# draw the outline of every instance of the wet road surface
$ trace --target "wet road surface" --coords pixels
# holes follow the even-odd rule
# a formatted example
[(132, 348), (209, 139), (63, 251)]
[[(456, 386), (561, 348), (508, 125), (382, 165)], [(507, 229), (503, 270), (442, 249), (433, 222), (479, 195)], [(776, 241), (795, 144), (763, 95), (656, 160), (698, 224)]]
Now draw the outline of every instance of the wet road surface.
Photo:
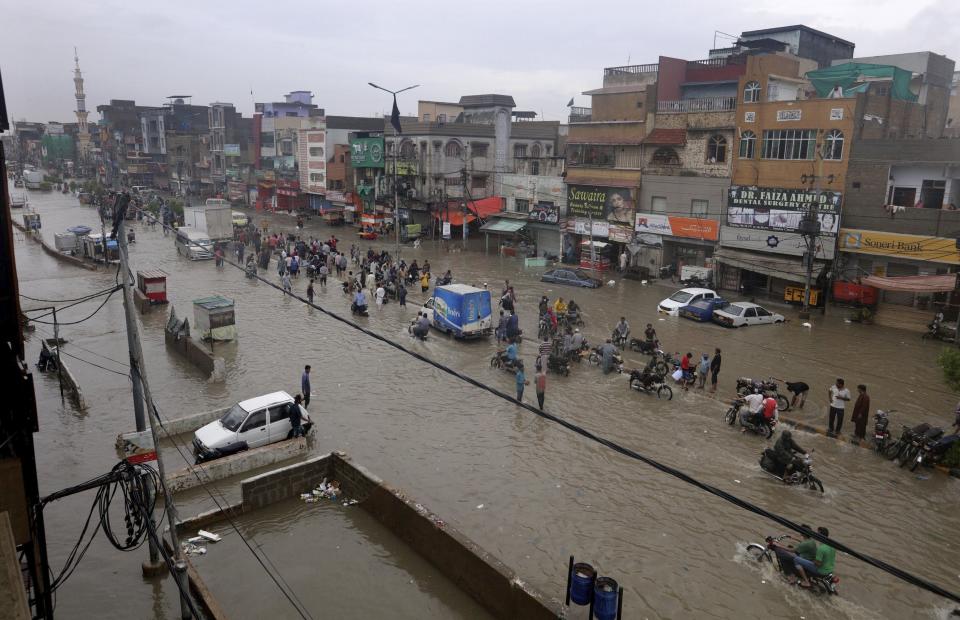
[[(163, 347), (164, 312), (142, 318), (147, 371), (163, 416), (172, 417), (218, 407), (279, 388), (296, 393), (303, 364), (312, 364), (316, 452), (341, 449), (389, 483), (403, 489), (515, 569), (526, 581), (549, 595), (561, 597), (568, 554), (591, 562), (626, 587), (625, 617), (930, 618), (952, 607), (945, 602), (838, 553), (841, 597), (828, 600), (790, 589), (746, 560), (743, 545), (781, 531), (768, 522), (578, 436), (367, 337), (232, 268), (216, 269), (211, 261), (192, 263), (176, 255), (171, 237), (136, 223), (137, 242), (130, 252), (134, 268), (159, 268), (168, 272), (168, 291), (179, 316), (192, 316), (190, 300), (215, 293), (237, 299), (238, 342), (216, 348), (227, 359), (227, 381), (216, 384)], [(829, 527), (834, 538), (955, 590), (960, 589), (956, 542), (958, 482), (931, 470), (913, 475), (863, 449), (807, 433), (794, 433), (799, 444), (814, 451), (815, 470), (827, 489), (824, 496), (784, 486), (762, 474), (757, 463), (765, 441), (738, 433), (721, 423), (725, 402), (677, 390), (669, 403), (628, 390), (626, 378), (583, 364), (566, 378), (548, 375), (546, 410), (794, 520)], [(729, 398), (737, 376), (775, 376), (808, 382), (812, 389), (800, 418), (825, 427), (827, 387), (840, 375), (850, 388), (867, 383), (874, 408), (896, 409), (890, 428), (925, 420), (947, 426), (956, 399), (943, 384), (933, 363), (940, 346), (921, 342), (918, 334), (846, 323), (839, 308), (803, 327), (788, 308), (786, 325), (731, 330), (655, 315), (655, 305), (672, 291), (628, 281), (590, 292), (539, 283), (539, 270), (523, 270), (522, 261), (475, 252), (447, 253), (430, 241), (419, 250), (404, 247), (404, 258), (430, 259), (436, 274), (450, 267), (456, 281), (499, 288), (506, 277), (517, 287), (522, 328), (532, 336), (539, 295), (573, 297), (585, 311), (587, 340), (595, 344), (607, 336), (620, 315), (626, 315), (636, 334), (653, 321), (666, 350), (700, 353), (723, 348), (720, 395)], [(41, 431), (37, 438), (42, 493), (82, 481), (112, 467), (114, 435), (133, 428), (128, 380), (82, 361), (68, 360), (84, 387), (90, 410), (81, 414), (60, 404), (54, 377), (37, 376)], [(144, 585), (138, 570), (145, 553), (119, 554), (99, 537), (77, 573), (60, 592), (58, 608), (68, 618), (116, 601), (103, 617), (169, 617), (177, 599), (169, 581)], [(405, 330), (423, 296), (412, 290), (405, 311), (392, 303), (363, 320), (366, 326), (438, 361), (512, 393), (514, 377), (488, 366), (495, 342), (457, 342), (433, 332), (426, 342), (414, 341)], [(25, 240), (17, 248), (22, 293), (40, 298), (67, 299), (112, 285), (114, 272), (90, 273), (58, 263)], [(120, 298), (116, 295), (92, 320), (62, 329), (68, 352), (124, 374), (126, 350)], [(51, 506), (47, 513), (52, 565), (58, 566), (75, 539), (90, 500), (84, 497)], [(30, 202), (42, 213), (46, 238), (74, 224), (98, 224), (94, 211), (69, 197), (32, 193)], [(332, 285), (317, 291), (316, 304), (348, 316), (350, 300)], [(185, 501), (185, 515), (215, 507), (196, 492)], [(255, 576), (260, 570), (254, 559), (242, 553), (231, 559)], [(80, 319), (93, 309), (86, 304), (64, 312), (61, 321)], [(294, 617), (278, 593), (271, 609), (278, 617)], [(528, 337), (520, 350), (531, 369), (536, 344)], [(292, 229), (294, 219), (278, 214), (273, 227)], [(643, 365), (646, 357), (627, 352), (627, 367)], [(39, 352), (39, 330), (28, 344), (32, 361)], [(331, 230), (310, 223), (305, 232), (329, 235)], [(293, 288), (303, 295), (308, 281), (302, 276)], [(244, 597), (242, 588), (216, 595)]]

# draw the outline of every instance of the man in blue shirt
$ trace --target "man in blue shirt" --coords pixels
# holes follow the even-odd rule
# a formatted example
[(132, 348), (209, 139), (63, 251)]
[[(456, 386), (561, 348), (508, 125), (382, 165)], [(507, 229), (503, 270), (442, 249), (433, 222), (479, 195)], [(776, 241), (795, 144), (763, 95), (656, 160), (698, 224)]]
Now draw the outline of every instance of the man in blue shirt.
[(301, 391), (303, 398), (302, 404), (305, 408), (309, 407), (311, 392), (310, 376), (311, 366), (310, 365), (305, 365), (301, 380)]
[(367, 304), (365, 294), (363, 288), (359, 288), (356, 293), (354, 299), (354, 304), (358, 312), (366, 312), (367, 308)]
[(509, 361), (514, 362), (518, 361), (518, 349), (517, 345), (515, 341), (511, 341), (509, 345), (506, 350), (506, 356)]
[(507, 338), (511, 340), (515, 339), (519, 332), (519, 328), (518, 317), (515, 312), (511, 312), (511, 314), (507, 321), (506, 328), (506, 334)]

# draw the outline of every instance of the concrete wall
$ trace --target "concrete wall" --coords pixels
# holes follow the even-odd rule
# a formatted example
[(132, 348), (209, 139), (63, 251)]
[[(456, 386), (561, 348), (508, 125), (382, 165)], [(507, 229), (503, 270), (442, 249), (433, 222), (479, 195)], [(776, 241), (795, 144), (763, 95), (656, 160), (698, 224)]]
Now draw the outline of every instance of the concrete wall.
[(202, 345), (196, 342), (191, 337), (179, 338), (165, 330), (165, 341), (168, 348), (174, 350), (185, 357), (201, 370), (208, 374), (213, 374), (219, 360), (222, 368), (223, 362), (222, 358), (216, 357)]
[(637, 206), (637, 213), (650, 213), (653, 196), (665, 197), (667, 201), (667, 215), (686, 217), (692, 217), (692, 200), (709, 200), (708, 215), (710, 219), (720, 220), (727, 198), (727, 191), (730, 185), (730, 178), (711, 178), (645, 175), (640, 190), (640, 199)]
[(167, 474), (166, 483), (171, 492), (178, 492), (197, 487), (202, 484), (197, 475), (205, 482), (213, 481), (244, 474), (254, 469), (268, 466), (306, 454), (307, 442), (300, 437), (241, 452), (205, 463), (201, 466), (193, 465)]
[(592, 121), (626, 121), (630, 120), (641, 121), (645, 119), (648, 103), (647, 91), (643, 90), (631, 91), (633, 92), (596, 94), (592, 96)]

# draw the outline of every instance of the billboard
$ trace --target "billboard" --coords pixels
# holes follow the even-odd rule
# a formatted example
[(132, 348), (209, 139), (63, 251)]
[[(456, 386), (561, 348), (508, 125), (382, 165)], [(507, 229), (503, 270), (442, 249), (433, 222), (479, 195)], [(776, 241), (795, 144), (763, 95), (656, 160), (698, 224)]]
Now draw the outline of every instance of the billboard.
[(536, 206), (532, 207), (528, 213), (528, 221), (550, 224), (559, 224), (559, 208), (555, 205), (551, 203), (538, 203)]
[(955, 265), (960, 264), (960, 251), (957, 247), (957, 240), (953, 238), (934, 237), (855, 229), (841, 229), (838, 244), (840, 251), (894, 257), (935, 262)]
[(223, 151), (225, 156), (241, 156), (240, 144), (223, 144)]
[(632, 226), (634, 222), (635, 203), (632, 190), (628, 188), (581, 185), (567, 185), (567, 201), (568, 215), (572, 217), (602, 219), (611, 222), (617, 222)]
[(359, 138), (350, 140), (351, 156), (351, 163), (354, 168), (384, 168), (384, 139), (380, 137), (378, 138)]
[(747, 228), (792, 233), (797, 233), (799, 224), (804, 214), (816, 203), (821, 227), (821, 235), (835, 237), (839, 229), (843, 193), (828, 191), (819, 192), (803, 189), (772, 188), (758, 187), (730, 186), (728, 196), (728, 204), (725, 225), (737, 228)]
[[(724, 226), (720, 231), (720, 240), (721, 246), (738, 248), (796, 256), (802, 256), (807, 250), (807, 243), (805, 238), (797, 232), (792, 232), (758, 229), (733, 228)], [(814, 258), (821, 260), (832, 260), (834, 256), (835, 238), (822, 236), (817, 238), (814, 250)]]
[(647, 233), (677, 237), (716, 241), (719, 235), (719, 222), (713, 219), (669, 216), (661, 214), (647, 213), (637, 213), (636, 218), (635, 230), (639, 233)]

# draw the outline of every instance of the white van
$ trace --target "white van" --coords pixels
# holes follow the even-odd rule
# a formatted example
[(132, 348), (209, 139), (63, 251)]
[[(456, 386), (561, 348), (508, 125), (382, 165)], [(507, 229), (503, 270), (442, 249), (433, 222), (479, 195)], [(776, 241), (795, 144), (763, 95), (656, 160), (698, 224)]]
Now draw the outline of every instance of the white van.
[[(198, 461), (205, 461), (246, 449), (252, 449), (291, 438), (293, 433), (287, 410), (288, 405), (295, 401), (287, 392), (280, 391), (245, 400), (236, 404), (219, 419), (204, 426), (194, 433), (193, 448), (194, 454)], [(305, 434), (311, 430), (312, 423), (308, 413), (301, 405), (300, 410), (302, 428)]]
[(213, 258), (213, 243), (205, 232), (189, 227), (179, 227), (176, 232), (175, 245), (178, 253), (192, 260), (205, 260)]

